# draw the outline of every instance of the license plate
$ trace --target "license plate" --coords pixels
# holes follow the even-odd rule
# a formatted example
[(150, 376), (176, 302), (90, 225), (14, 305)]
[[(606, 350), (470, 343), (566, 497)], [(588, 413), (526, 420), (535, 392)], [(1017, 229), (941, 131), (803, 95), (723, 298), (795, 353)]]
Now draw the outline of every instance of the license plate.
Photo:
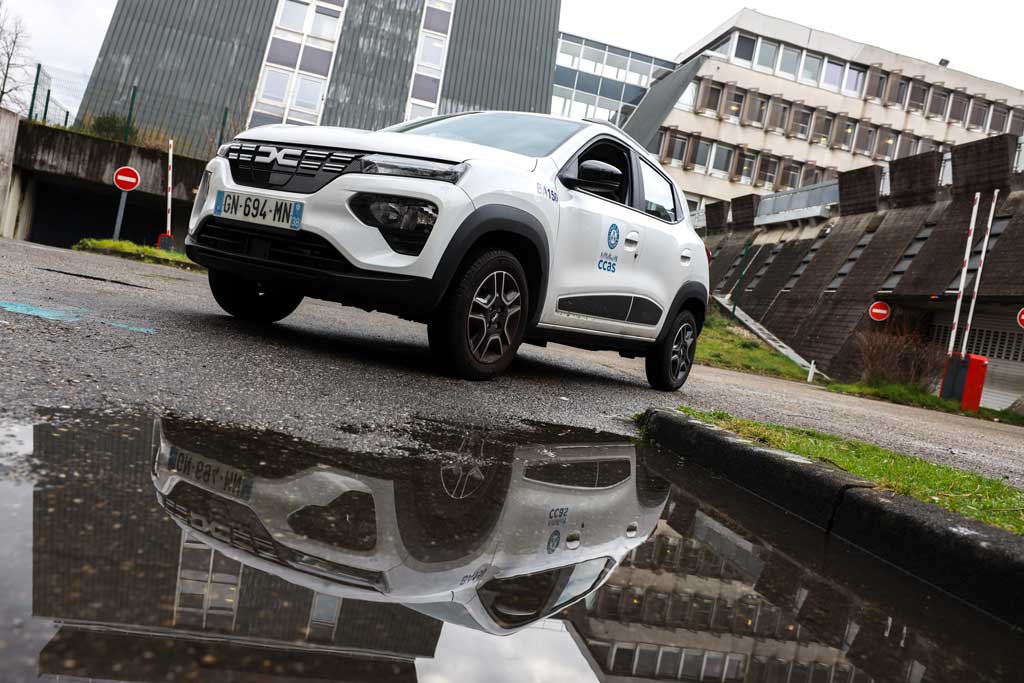
[(304, 203), (222, 191), (218, 191), (215, 208), (215, 216), (261, 225), (298, 231), (301, 227), (304, 208)]
[(170, 470), (175, 472), (188, 481), (208, 487), (220, 493), (247, 501), (250, 497), (252, 492), (252, 479), (240, 470), (216, 462), (195, 454), (172, 448), (168, 465)]

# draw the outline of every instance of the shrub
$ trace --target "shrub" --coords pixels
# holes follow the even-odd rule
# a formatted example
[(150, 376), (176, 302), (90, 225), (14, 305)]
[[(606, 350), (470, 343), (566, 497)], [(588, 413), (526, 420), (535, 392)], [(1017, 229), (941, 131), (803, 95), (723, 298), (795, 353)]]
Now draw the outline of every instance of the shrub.
[[(117, 141), (123, 141), (125, 137), (125, 131), (128, 124), (127, 117), (111, 113), (107, 113), (96, 117), (91, 121), (90, 130), (95, 136)], [(135, 141), (138, 137), (138, 131), (133, 127), (128, 129), (129, 141)]]
[(898, 384), (909, 385), (926, 392), (932, 391), (944, 372), (947, 356), (942, 348), (925, 340), (916, 329), (896, 324), (883, 328), (871, 329), (856, 335), (863, 369), (862, 381), (869, 385)]

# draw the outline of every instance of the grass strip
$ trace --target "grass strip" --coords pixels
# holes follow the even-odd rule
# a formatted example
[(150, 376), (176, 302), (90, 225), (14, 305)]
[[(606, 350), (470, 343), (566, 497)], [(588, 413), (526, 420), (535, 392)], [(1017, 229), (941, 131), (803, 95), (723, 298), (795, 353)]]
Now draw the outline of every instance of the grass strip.
[(983, 408), (977, 413), (962, 412), (957, 401), (943, 399), (912, 386), (897, 384), (889, 384), (869, 385), (861, 383), (854, 384), (828, 384), (827, 389), (832, 392), (881, 400), (893, 403), (911, 406), (1020, 426), (1024, 426), (1024, 416), (1007, 410), (995, 410)]
[(73, 246), (73, 250), (96, 253), (120, 257), (152, 264), (167, 265), (194, 271), (203, 271), (202, 267), (190, 260), (186, 255), (176, 252), (164, 250), (149, 246), (139, 245), (129, 241), (117, 241), (109, 239), (84, 239)]
[(709, 308), (704, 328), (697, 345), (696, 362), (702, 365), (797, 381), (806, 381), (807, 371), (752, 335), (747, 336), (743, 327), (720, 313), (716, 305)]
[(831, 464), (874, 483), (882, 488), (951, 510), (974, 519), (1024, 536), (1024, 492), (1001, 481), (898, 453), (872, 444), (806, 429), (787, 427), (738, 418), (721, 411), (704, 412), (681, 406), (680, 411), (696, 419), (715, 425), (761, 444)]

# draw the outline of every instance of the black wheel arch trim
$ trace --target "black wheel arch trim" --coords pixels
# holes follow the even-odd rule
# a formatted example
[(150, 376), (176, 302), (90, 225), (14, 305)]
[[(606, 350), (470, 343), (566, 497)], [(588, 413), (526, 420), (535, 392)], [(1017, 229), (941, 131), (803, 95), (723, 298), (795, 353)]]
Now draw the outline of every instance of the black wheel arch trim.
[[(536, 217), (524, 210), (512, 206), (497, 204), (489, 204), (477, 208), (465, 219), (451, 239), (432, 279), (438, 304), (448, 291), (456, 274), (473, 247), (489, 234), (508, 233), (527, 239), (536, 249), (539, 259), (539, 285), (536, 292), (530, 291), (530, 299), (533, 306), (528, 323), (528, 329), (534, 327), (539, 319), (547, 293), (550, 261), (550, 247), (544, 228)], [(529, 264), (523, 264), (525, 270)]]
[[(663, 342), (671, 332), (670, 328), (671, 324), (689, 301), (696, 301), (701, 304), (706, 315), (709, 297), (707, 288), (701, 282), (689, 281), (682, 286), (674, 299), (662, 330), (658, 338), (658, 343)], [(698, 321), (701, 328), (698, 333), (703, 329), (703, 321)]]

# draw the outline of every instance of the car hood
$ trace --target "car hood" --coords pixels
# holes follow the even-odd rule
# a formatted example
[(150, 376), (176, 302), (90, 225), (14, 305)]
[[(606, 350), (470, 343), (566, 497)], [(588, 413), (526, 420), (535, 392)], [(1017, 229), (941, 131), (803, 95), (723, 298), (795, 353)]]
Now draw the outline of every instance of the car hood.
[(491, 147), (453, 140), (407, 133), (377, 132), (349, 128), (277, 125), (272, 125), (252, 129), (239, 135), (238, 140), (342, 149), (371, 153), (391, 154), (458, 163), (473, 160), (487, 160), (530, 172), (537, 167), (537, 159)]

